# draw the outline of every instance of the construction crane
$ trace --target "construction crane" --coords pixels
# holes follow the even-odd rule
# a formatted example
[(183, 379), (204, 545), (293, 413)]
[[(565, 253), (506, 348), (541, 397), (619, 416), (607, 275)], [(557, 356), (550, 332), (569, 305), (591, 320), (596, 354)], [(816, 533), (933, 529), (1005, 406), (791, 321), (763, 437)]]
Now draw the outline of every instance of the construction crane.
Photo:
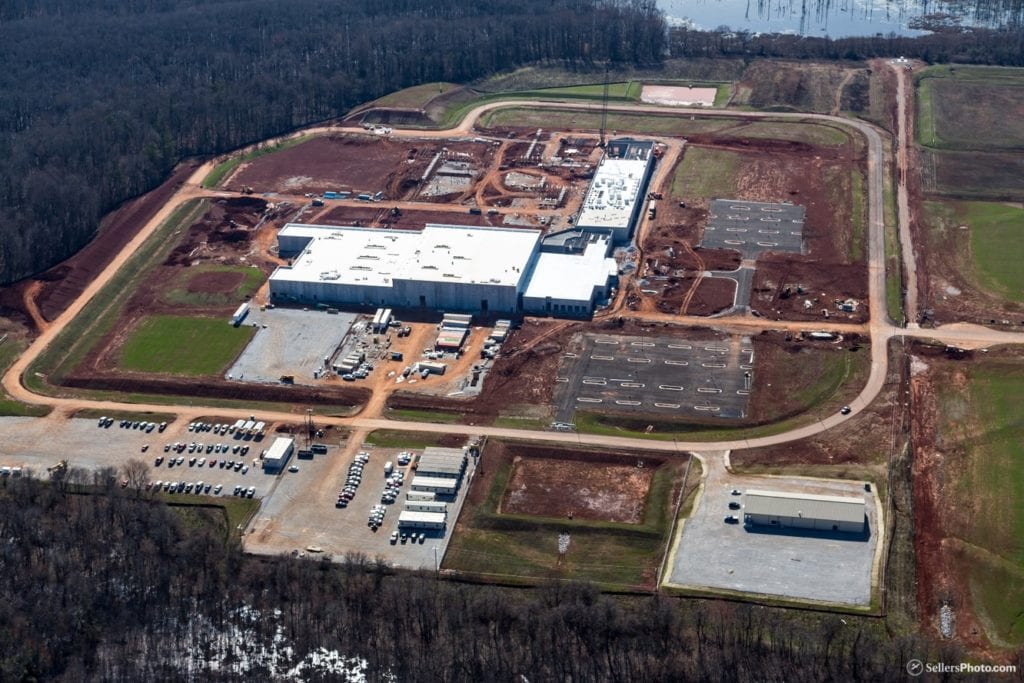
[(609, 92), (609, 69), (606, 63), (605, 70), (603, 88), (602, 104), (599, 146), (603, 149), (606, 145), (606, 135)]

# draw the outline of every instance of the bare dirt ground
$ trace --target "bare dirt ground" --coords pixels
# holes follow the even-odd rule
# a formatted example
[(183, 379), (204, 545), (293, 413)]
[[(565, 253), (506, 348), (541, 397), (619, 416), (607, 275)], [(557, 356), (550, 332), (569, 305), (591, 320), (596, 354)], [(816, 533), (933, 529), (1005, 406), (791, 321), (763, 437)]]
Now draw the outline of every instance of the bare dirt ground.
[(485, 380), (481, 394), (471, 400), (420, 395), (404, 391), (393, 394), (388, 402), (388, 407), (453, 412), (471, 415), (474, 421), (485, 424), (503, 413), (518, 406), (543, 406), (551, 404), (554, 386), (553, 378), (557, 369), (561, 353), (574, 331), (584, 324), (568, 321), (531, 319), (524, 320), (520, 329), (514, 330)]
[[(867, 273), (864, 264), (821, 263), (815, 259), (787, 254), (769, 254), (759, 259), (754, 278), (751, 307), (768, 319), (798, 321), (822, 321), (860, 323), (868, 321), (870, 313), (867, 302)], [(845, 312), (835, 305), (836, 300), (844, 301), (851, 298), (858, 303), (854, 312)], [(824, 315), (822, 309), (828, 309), (828, 319)]]
[(618, 464), (589, 460), (561, 460), (515, 455), (513, 469), (499, 511), (506, 513), (630, 523), (640, 523), (643, 519), (644, 505), (654, 470), (651, 466), (638, 467), (636, 459), (628, 464), (619, 459)]
[(315, 138), (293, 147), (257, 158), (240, 166), (225, 183), (226, 187), (237, 189), (250, 185), (256, 192), (305, 193), (322, 193), (326, 191), (382, 192), (390, 199), (412, 199), (417, 190), (420, 178), (436, 154), (446, 146), (450, 154), (465, 154), (471, 159), (485, 160), (491, 146), (478, 143), (454, 143), (446, 141), (396, 141), (380, 136), (332, 135)]
[[(493, 482), (494, 474), (506, 463), (516, 463), (500, 505), (500, 512), (568, 518), (570, 512), (578, 519), (636, 522), (643, 520), (644, 502), (654, 471), (667, 464), (678, 464), (681, 460), (666, 461), (664, 454), (620, 450), (597, 451), (507, 442), (493, 439), (488, 441), (466, 501), (479, 506), (485, 500)], [(609, 508), (602, 508), (577, 498), (584, 479), (575, 479), (577, 474), (583, 478), (592, 477), (591, 489), (599, 496), (605, 491), (612, 492), (618, 501)], [(628, 487), (606, 475), (604, 470), (617, 471), (623, 469), (634, 470), (642, 476)], [(533, 489), (518, 495), (532, 500), (531, 507), (512, 500), (517, 486), (523, 485)], [(626, 492), (640, 499), (628, 501), (617, 496)], [(547, 476), (559, 477), (558, 485), (543, 478)], [(643, 462), (644, 468), (636, 467), (639, 460)]]
[[(851, 262), (848, 227), (853, 217), (848, 202), (837, 202), (831, 179), (853, 167), (863, 167), (865, 156), (850, 143), (832, 148), (795, 142), (734, 137), (727, 130), (717, 134), (690, 136), (688, 145), (743, 153), (743, 165), (737, 177), (735, 198), (756, 201), (793, 201), (808, 210), (803, 231), (805, 254), (766, 254), (758, 258), (750, 306), (770, 319), (823, 320), (821, 308), (829, 307), (829, 314), (843, 321), (862, 322), (868, 319), (866, 266), (863, 257)], [(735, 269), (740, 263), (739, 254), (726, 250), (705, 250), (698, 247), (707, 217), (708, 197), (672, 196), (669, 184), (661, 189), (668, 200), (659, 202), (658, 215), (641, 247), (645, 258), (640, 277), (659, 275), (677, 278), (695, 275), (694, 271)], [(701, 298), (707, 302), (702, 307), (694, 289), (673, 281), (668, 292), (654, 285), (631, 290), (633, 310), (679, 311), (689, 294), (692, 300), (687, 309), (696, 315), (718, 312), (727, 282), (713, 290), (705, 289)], [(785, 287), (798, 285), (828, 302), (806, 309), (802, 297), (789, 297)], [(863, 304), (853, 313), (843, 313), (834, 306), (834, 300), (852, 298)], [(639, 289), (653, 289), (659, 294), (645, 295)]]
[(691, 106), (695, 105), (712, 106), (718, 90), (714, 88), (644, 85), (641, 94), (641, 101), (649, 103), (682, 106)]

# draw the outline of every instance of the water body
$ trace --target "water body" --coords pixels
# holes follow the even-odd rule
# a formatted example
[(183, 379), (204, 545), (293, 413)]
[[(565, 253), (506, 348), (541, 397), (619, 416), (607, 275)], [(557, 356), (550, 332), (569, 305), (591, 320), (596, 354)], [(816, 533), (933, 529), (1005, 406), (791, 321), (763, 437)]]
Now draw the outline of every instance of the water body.
[(780, 33), (837, 38), (894, 34), (904, 36), (918, 36), (928, 32), (920, 28), (922, 18), (942, 15), (945, 21), (967, 27), (972, 26), (998, 28), (1010, 25), (1020, 27), (1022, 11), (1020, 2), (1013, 0), (934, 2), (921, 0), (657, 0), (659, 8), (664, 11), (671, 25), (685, 25), (698, 30), (715, 30), (725, 27), (732, 31), (744, 31), (752, 33)]

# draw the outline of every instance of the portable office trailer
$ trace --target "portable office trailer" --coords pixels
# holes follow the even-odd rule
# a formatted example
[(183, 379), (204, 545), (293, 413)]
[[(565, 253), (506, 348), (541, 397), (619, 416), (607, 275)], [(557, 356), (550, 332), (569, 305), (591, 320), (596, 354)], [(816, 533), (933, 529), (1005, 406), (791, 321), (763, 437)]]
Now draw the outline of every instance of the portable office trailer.
[(254, 420), (247, 420), (243, 425), (242, 429), (246, 432), (251, 432), (256, 424)]
[(257, 421), (251, 430), (257, 435), (262, 435), (266, 427), (265, 422), (261, 421)]
[(440, 501), (414, 501), (408, 500), (405, 504), (405, 510), (425, 512), (431, 512), (447, 514), (447, 503)]
[(442, 363), (426, 361), (421, 361), (416, 364), (415, 370), (418, 371), (426, 370), (431, 374), (444, 375), (446, 371), (447, 366)]
[(448, 313), (443, 316), (442, 323), (442, 327), (461, 328), (467, 328), (471, 326), (472, 320), (472, 316), (468, 314), (454, 314)]
[(437, 495), (433, 492), (423, 491), (407, 491), (406, 497), (408, 501), (417, 501), (421, 502), (426, 501), (435, 501)]
[(243, 303), (235, 311), (231, 319), (231, 324), (238, 327), (247, 315), (250, 309), (250, 303)]
[(414, 491), (426, 491), (444, 495), (453, 495), (457, 492), (458, 486), (458, 479), (415, 475), (412, 480), (410, 488)]
[(399, 516), (399, 529), (445, 530), (446, 526), (446, 515), (437, 513), (413, 511), (402, 511)]
[(286, 465), (294, 449), (294, 440), (290, 438), (278, 437), (274, 442), (263, 457), (263, 468), (265, 472), (272, 473), (280, 472)]

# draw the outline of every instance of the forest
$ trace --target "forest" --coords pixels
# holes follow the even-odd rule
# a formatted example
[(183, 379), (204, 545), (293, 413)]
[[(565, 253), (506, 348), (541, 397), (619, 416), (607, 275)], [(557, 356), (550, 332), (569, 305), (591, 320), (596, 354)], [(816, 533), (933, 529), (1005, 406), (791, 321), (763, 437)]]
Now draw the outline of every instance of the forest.
[(73, 254), (95, 235), (102, 216), (122, 202), (157, 186), (182, 158), (218, 153), (342, 114), (356, 104), (414, 84), (433, 81), (468, 81), (522, 64), (536, 62), (653, 64), (663, 57), (667, 39), (664, 19), (649, 0), (495, 0), (478, 4), (459, 0), (290, 0), (5, 0), (0, 6), (0, 167), (0, 284), (40, 272)]
[[(927, 661), (961, 661), (963, 654), (951, 648), (941, 651), (915, 636), (890, 635), (882, 619), (771, 608), (738, 603), (651, 596), (605, 596), (589, 585), (553, 582), (534, 590), (463, 584), (426, 574), (393, 571), (386, 563), (354, 554), (338, 564), (308, 557), (261, 558), (244, 555), (213, 515), (156, 501), (136, 483), (121, 489), (115, 470), (92, 473), (73, 470), (53, 484), (25, 477), (0, 479), (0, 636), (0, 680), (117, 681), (164, 680), (339, 680), (341, 671), (356, 669), (368, 680), (435, 681), (585, 681), (750, 680), (799, 682), (903, 680), (905, 662), (914, 656)], [(147, 473), (138, 471), (131, 481), (142, 483)]]
[(606, 65), (655, 67), (667, 57), (765, 57), (853, 59), (900, 54), (928, 60), (1024, 65), (1024, 38), (1021, 31), (947, 30), (915, 39), (882, 36), (837, 40), (793, 36), (691, 31), (679, 26), (670, 30), (653, 0), (497, 0), (483, 3), (460, 0), (291, 0), (6, 0), (0, 6), (0, 195), (0, 285), (40, 273), (70, 256), (93, 239), (104, 215), (122, 203), (159, 185), (182, 159), (215, 154), (344, 114), (355, 105), (408, 86), (431, 81), (469, 82), (525, 64), (551, 64), (598, 74)]

